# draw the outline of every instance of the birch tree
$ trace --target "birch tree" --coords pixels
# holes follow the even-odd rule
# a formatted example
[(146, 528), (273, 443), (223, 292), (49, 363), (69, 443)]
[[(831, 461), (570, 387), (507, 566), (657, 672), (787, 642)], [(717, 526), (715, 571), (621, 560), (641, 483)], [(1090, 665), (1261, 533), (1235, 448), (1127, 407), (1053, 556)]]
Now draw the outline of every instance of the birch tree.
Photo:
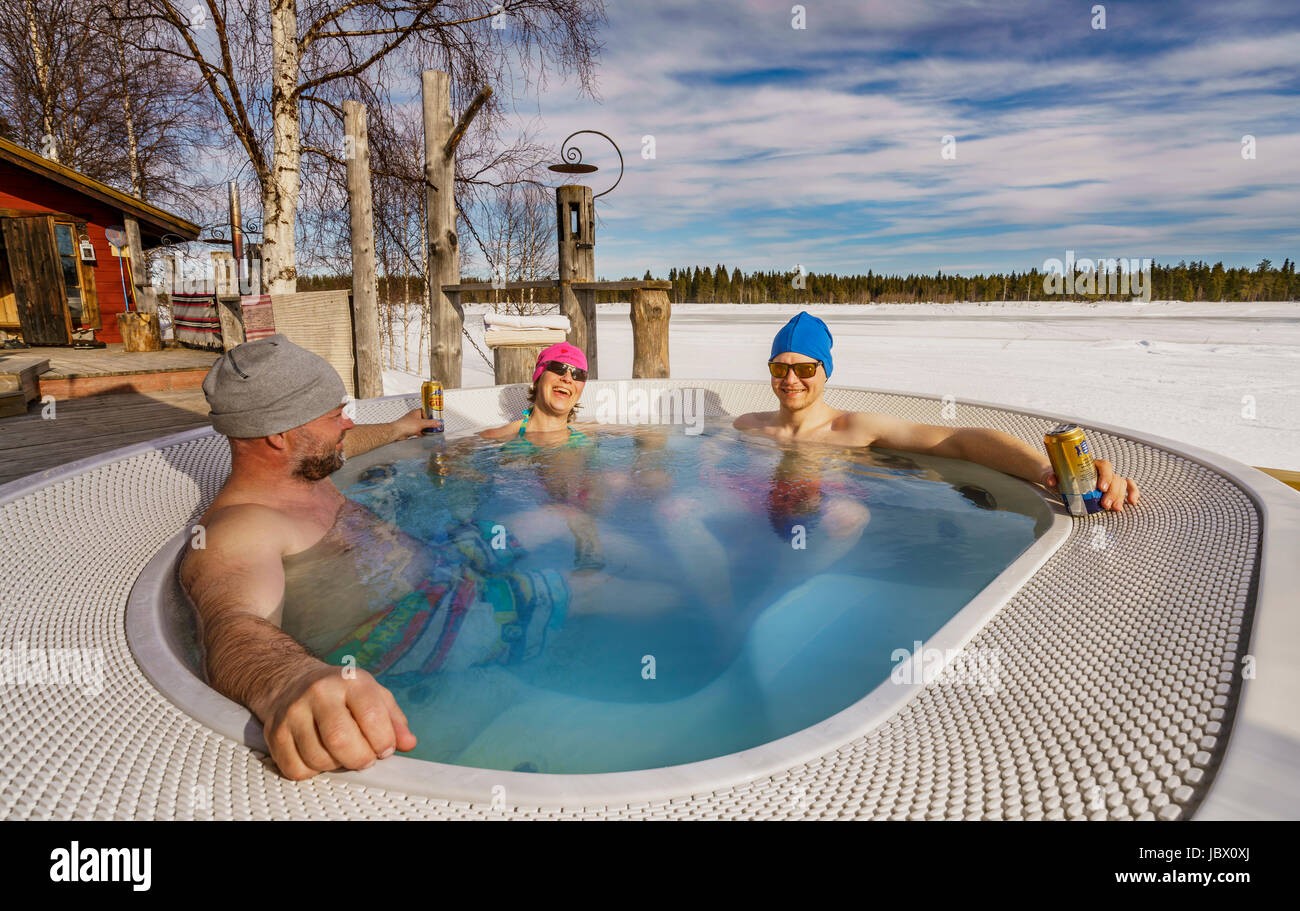
[(175, 62), (137, 49), (146, 36), (143, 26), (115, 15), (132, 0), (22, 0), (0, 6), (0, 116), (9, 126), (9, 138), (47, 158), (190, 217), (197, 218), (209, 185), (203, 174), (202, 106), (196, 103), (197, 80)]
[(136, 0), (137, 15), (168, 24), (181, 41), (179, 56), (196, 68), (233, 142), (255, 173), (262, 201), (263, 276), (272, 293), (296, 290), (298, 210), (303, 183), (304, 154), (338, 155), (340, 103), (346, 96), (366, 101), (373, 119), (376, 105), (391, 105), (391, 86), (410, 95), (413, 75), (423, 68), (443, 69), (453, 75), (453, 105), (462, 104), (481, 86), (521, 78), (527, 85), (540, 85), (551, 70), (574, 74), (582, 88), (590, 92), (594, 61), (600, 49), (594, 34), (605, 14), (602, 0), (271, 0)]

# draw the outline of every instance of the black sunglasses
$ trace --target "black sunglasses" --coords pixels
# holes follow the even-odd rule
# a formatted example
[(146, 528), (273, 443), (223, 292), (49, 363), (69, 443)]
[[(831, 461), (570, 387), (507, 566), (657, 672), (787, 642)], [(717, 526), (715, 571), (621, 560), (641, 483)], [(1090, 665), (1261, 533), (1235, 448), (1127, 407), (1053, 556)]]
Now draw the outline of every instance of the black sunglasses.
[(588, 375), (587, 370), (575, 367), (569, 364), (553, 360), (545, 363), (544, 368), (548, 371), (562, 377), (567, 373), (571, 374), (573, 378), (576, 382), (586, 382)]
[(788, 364), (776, 362), (767, 362), (772, 378), (784, 379), (792, 368), (796, 376), (801, 379), (807, 379), (813, 377), (822, 362), (818, 359), (817, 361)]

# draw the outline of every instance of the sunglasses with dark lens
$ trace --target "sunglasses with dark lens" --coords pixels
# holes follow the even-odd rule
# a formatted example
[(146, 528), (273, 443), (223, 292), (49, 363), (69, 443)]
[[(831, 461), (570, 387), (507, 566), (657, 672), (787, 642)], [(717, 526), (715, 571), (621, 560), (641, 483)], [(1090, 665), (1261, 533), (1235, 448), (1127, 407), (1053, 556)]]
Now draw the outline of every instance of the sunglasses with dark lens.
[(563, 376), (567, 373), (571, 374), (574, 380), (581, 383), (586, 381), (588, 376), (587, 370), (575, 367), (572, 365), (556, 361), (548, 361), (545, 365), (546, 370), (559, 376)]
[(789, 364), (774, 362), (768, 362), (769, 370), (773, 378), (781, 379), (786, 377), (791, 368), (799, 379), (807, 379), (814, 376), (822, 362), (818, 361)]

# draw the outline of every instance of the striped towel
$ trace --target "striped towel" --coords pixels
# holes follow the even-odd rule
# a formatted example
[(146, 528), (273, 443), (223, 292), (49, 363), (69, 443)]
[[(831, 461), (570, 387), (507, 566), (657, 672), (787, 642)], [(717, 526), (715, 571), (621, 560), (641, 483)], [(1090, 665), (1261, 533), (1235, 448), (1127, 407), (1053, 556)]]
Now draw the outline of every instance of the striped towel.
[(253, 296), (245, 296), (241, 298), (241, 306), (245, 336), (245, 341), (250, 341), (271, 336), (276, 333), (274, 315), (269, 294)]
[(217, 313), (215, 295), (198, 293), (173, 293), (171, 297), (175, 337), (182, 345), (219, 351), (223, 349), (220, 321)]

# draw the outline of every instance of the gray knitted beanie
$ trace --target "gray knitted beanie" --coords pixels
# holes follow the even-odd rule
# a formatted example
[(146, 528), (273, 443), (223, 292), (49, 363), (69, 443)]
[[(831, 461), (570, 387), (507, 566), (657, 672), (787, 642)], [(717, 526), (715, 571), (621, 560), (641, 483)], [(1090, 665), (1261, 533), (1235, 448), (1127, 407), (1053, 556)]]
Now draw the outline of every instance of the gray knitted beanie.
[(342, 404), (347, 396), (345, 386), (336, 371), (323, 358), (291, 342), (282, 333), (238, 345), (217, 359), (204, 380), (203, 387), (214, 429), (226, 436), (236, 438), (256, 438), (286, 431), (303, 425), (322, 416)]

